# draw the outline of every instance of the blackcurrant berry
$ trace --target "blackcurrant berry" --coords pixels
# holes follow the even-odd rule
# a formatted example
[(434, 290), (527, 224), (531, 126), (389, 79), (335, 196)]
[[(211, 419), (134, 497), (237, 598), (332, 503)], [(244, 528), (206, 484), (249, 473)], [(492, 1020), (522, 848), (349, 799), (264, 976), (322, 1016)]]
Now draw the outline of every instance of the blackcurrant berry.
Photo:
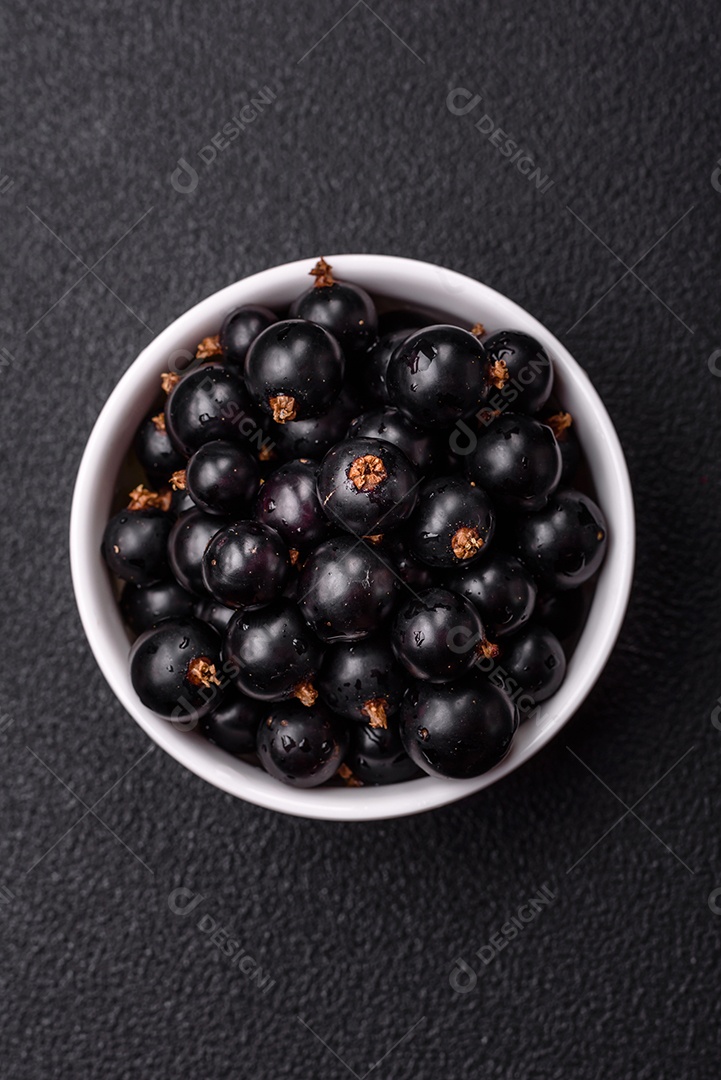
[(517, 630), (528, 621), (533, 613), (537, 590), (532, 577), (519, 560), (513, 556), (502, 553), (493, 553), (487, 558), (466, 568), (459, 568), (450, 574), (446, 583), (449, 588), (463, 595), (474, 604), (480, 613), (488, 636), (494, 641)]
[(573, 482), (580, 464), (582, 456), (581, 447), (574, 429), (571, 414), (560, 409), (550, 407), (545, 409), (539, 418), (553, 430), (562, 457), (562, 469), (559, 486), (568, 486)]
[[(499, 679), (512, 697), (520, 687), (536, 704), (547, 700), (562, 684), (566, 671), (566, 658), (559, 641), (551, 631), (541, 626), (529, 626), (514, 636), (502, 647), (500, 660)], [(519, 706), (523, 703), (519, 697)]]
[(403, 331), (406, 337), (415, 330), (434, 324), (433, 316), (418, 309), (393, 309), (379, 313), (378, 324), (378, 332), (381, 337), (397, 331)]
[(357, 639), (367, 636), (378, 628), (391, 614), (397, 594), (398, 584), (396, 575), (386, 552), (377, 552), (372, 545), (347, 535), (325, 541), (309, 555), (303, 566), (298, 583), (298, 604), (306, 620), (320, 638), (328, 642)]
[(120, 608), (124, 621), (137, 636), (167, 618), (182, 618), (192, 615), (195, 602), (195, 598), (173, 579), (169, 579), (144, 586), (126, 583), (120, 601)]
[(530, 571), (543, 586), (552, 590), (571, 589), (583, 584), (599, 569), (605, 554), (607, 543), (607, 527), (602, 511), (590, 497), (578, 491), (564, 489), (555, 493), (545, 509), (535, 514), (526, 515), (518, 522), (515, 551)]
[(291, 303), (290, 314), (293, 318), (304, 319), (323, 327), (336, 338), (345, 352), (350, 353), (359, 352), (368, 347), (376, 338), (378, 318), (373, 301), (367, 292), (359, 286), (334, 280), (331, 266), (322, 258), (311, 273), (316, 279), (314, 286), (303, 293)]
[(262, 700), (280, 700), (295, 696), (305, 703), (314, 701), (316, 692), (311, 684), (322, 660), (322, 647), (294, 603), (281, 599), (261, 608), (238, 612), (229, 623), (223, 647), (224, 656), (237, 672), (234, 680), (241, 692)]
[(470, 677), (448, 686), (439, 686), (424, 682), (414, 683), (407, 692), (400, 711), (400, 730), (403, 744), (410, 757), (429, 775), (466, 779), (480, 775), (501, 762), (510, 749), (518, 723), (518, 711), (505, 692), (481, 678)]
[(432, 584), (433, 575), (429, 567), (416, 559), (411, 552), (405, 540), (397, 534), (382, 546), (389, 551), (395, 568), (401, 581), (410, 587), (411, 591), (419, 592)]
[(320, 785), (333, 777), (341, 764), (348, 745), (348, 734), (344, 723), (319, 702), (307, 707), (298, 702), (289, 702), (275, 705), (259, 727), (257, 739), (257, 752), (261, 763), (268, 773), (275, 778), (298, 788), (310, 788)]
[[(172, 491), (171, 495), (170, 512), (174, 518), (176, 518), (189, 511), (197, 508), (195, 503), (187, 489), (183, 483), (183, 486), (176, 486)], [(181, 471), (175, 475), (183, 475)]]
[(102, 546), (102, 553), (111, 572), (121, 579), (136, 585), (149, 585), (168, 577), (167, 543), (173, 522), (170, 514), (158, 507), (150, 506), (146, 508), (122, 510), (110, 519), (105, 528)]
[(324, 415), (306, 420), (297, 420), (280, 425), (268, 420), (266, 430), (273, 445), (273, 453), (282, 460), (306, 459), (319, 460), (337, 442), (343, 438), (349, 423), (358, 412), (358, 406), (356, 401), (345, 388)]
[(364, 399), (377, 406), (389, 405), (388, 389), (386, 379), (388, 364), (393, 353), (406, 339), (412, 331), (411, 329), (399, 329), (384, 335), (368, 349), (362, 360), (355, 365), (350, 374)]
[(493, 506), (485, 491), (462, 477), (445, 476), (425, 481), (420, 490), (416, 509), (406, 528), (405, 537), (412, 554), (428, 565), (445, 568), (469, 564), (485, 553), (494, 536), (496, 518)]
[(344, 440), (331, 449), (322, 461), (318, 476), (317, 489), (322, 508), (330, 520), (358, 536), (371, 536), (390, 530), (410, 515), (415, 505), (418, 480), (414, 468), (402, 452), (390, 443), (374, 439), (360, 438)]
[(215, 709), (200, 720), (200, 729), (207, 739), (229, 753), (236, 754), (250, 754), (255, 752), (258, 728), (268, 709), (261, 702), (251, 699), (232, 687)]
[(538, 622), (545, 626), (558, 638), (563, 641), (574, 636), (581, 627), (584, 621), (588, 605), (584, 590), (580, 589), (568, 589), (560, 592), (542, 591), (537, 598), (534, 615)]
[(350, 743), (346, 763), (355, 777), (365, 785), (383, 785), (402, 782), (422, 776), (422, 772), (405, 751), (400, 736), (396, 718), (388, 718), (387, 728), (373, 727), (369, 724), (353, 724), (349, 731)]
[(247, 436), (249, 427), (255, 429), (249, 399), (241, 377), (237, 372), (219, 363), (208, 363), (185, 375), (173, 388), (166, 401), (165, 414), (167, 432), (176, 450), (188, 457), (204, 443), (219, 439), (242, 443)]
[(221, 327), (219, 341), (226, 364), (235, 367), (242, 372), (242, 368), (248, 348), (261, 332), (278, 320), (277, 316), (268, 308), (256, 305), (246, 305), (235, 309), (227, 315)]
[(168, 483), (172, 473), (185, 468), (185, 456), (177, 451), (171, 442), (166, 429), (164, 412), (160, 412), (145, 419), (138, 429), (133, 444), (136, 455), (152, 486), (159, 487)]
[(338, 341), (319, 325), (301, 320), (283, 320), (270, 326), (256, 338), (247, 353), (244, 366), (246, 384), (253, 400), (279, 424), (319, 416), (330, 408), (340, 391), (344, 373), (344, 359)]
[(202, 574), (202, 560), (203, 554), (211, 538), (225, 524), (225, 520), (213, 515), (208, 515), (196, 509), (185, 513), (179, 517), (173, 526), (168, 541), (168, 558), (173, 574), (181, 585), (196, 596), (205, 597), (207, 593)]
[(130, 653), (130, 672), (133, 688), (144, 705), (165, 719), (182, 720), (197, 720), (218, 704), (222, 683), (220, 661), (220, 638), (211, 627), (193, 617), (181, 619), (169, 619), (148, 630), (137, 639)]
[(397, 662), (387, 638), (382, 634), (357, 641), (338, 643), (327, 648), (318, 679), (318, 685), (322, 698), (335, 712), (348, 719), (378, 727), (385, 727), (389, 717), (397, 712), (407, 683), (402, 668)]
[(245, 447), (225, 440), (214, 440), (199, 447), (189, 460), (185, 474), (185, 483), (196, 505), (207, 513), (233, 517), (241, 515), (255, 497), (259, 486), (259, 471), (257, 461)]
[(268, 526), (256, 521), (242, 521), (222, 527), (211, 539), (202, 557), (202, 574), (204, 586), (218, 601), (227, 606), (239, 608), (257, 607), (266, 604), (279, 597), (290, 571), (290, 561), (288, 551), (278, 533)]
[(223, 605), (212, 597), (206, 597), (195, 601), (193, 613), (196, 617), (209, 624), (223, 637), (229, 621), (235, 613), (236, 609)]
[(386, 377), (390, 401), (419, 426), (433, 429), (449, 427), (459, 419), (476, 411), (487, 396), (489, 390), (488, 364), (483, 345), (474, 334), (454, 326), (438, 325), (422, 329), (409, 336), (393, 353), (388, 365)]
[(431, 464), (435, 443), (433, 437), (426, 431), (418, 427), (401, 414), (396, 408), (388, 407), (367, 412), (355, 418), (351, 423), (346, 434), (347, 439), (364, 437), (383, 440), (392, 444), (399, 448), (413, 465), (421, 472), (427, 471)]
[(479, 434), (475, 449), (466, 457), (466, 468), (469, 478), (483, 487), (493, 499), (513, 510), (538, 510), (545, 506), (548, 498), (559, 482), (562, 464), (560, 450), (550, 427), (522, 414), (506, 413), (499, 416)]
[(458, 593), (432, 586), (406, 602), (399, 611), (393, 625), (391, 640), (396, 657), (414, 677), (441, 683), (457, 678), (471, 669), (480, 655), (492, 655), (499, 650), (487, 641), (480, 615), (471, 602)]
[(544, 405), (551, 393), (553, 385), (553, 367), (549, 356), (544, 347), (530, 335), (517, 331), (503, 330), (495, 333), (484, 342), (490, 366), (490, 375), (493, 388), (489, 401), (497, 408), (512, 408), (514, 412), (535, 413)]
[(260, 489), (256, 502), (255, 513), (257, 520), (275, 529), (279, 534), (289, 549), (300, 552), (315, 547), (328, 533), (329, 523), (320, 505), (316, 492), (317, 464), (309, 460), (296, 460), (281, 466), (270, 475)]

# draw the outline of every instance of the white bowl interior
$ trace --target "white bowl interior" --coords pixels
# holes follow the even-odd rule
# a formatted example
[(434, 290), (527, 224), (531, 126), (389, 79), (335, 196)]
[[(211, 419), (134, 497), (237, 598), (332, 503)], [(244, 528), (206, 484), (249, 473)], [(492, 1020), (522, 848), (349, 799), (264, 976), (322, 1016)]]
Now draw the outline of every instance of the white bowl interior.
[(259, 769), (213, 746), (197, 732), (182, 732), (144, 707), (133, 690), (128, 673), (128, 640), (100, 549), (118, 471), (138, 425), (157, 395), (159, 374), (205, 336), (216, 333), (226, 312), (246, 302), (282, 307), (309, 284), (308, 272), (316, 259), (307, 259), (266, 270), (215, 293), (176, 320), (139, 355), (111, 394), (92, 431), (78, 473), (71, 514), (70, 541), (72, 575), (80, 615), (94, 655), (114, 694), (150, 737), (179, 762), (220, 789), (261, 806), (304, 817), (339, 820), (368, 820), (405, 815), (444, 805), (489, 786), (524, 763), (557, 733), (586, 697), (606, 663), (620, 629), (630, 593), (634, 558), (634, 519), (631, 486), (621, 446), (607, 412), (586, 374), (559, 341), (520, 306), (477, 281), (438, 266), (402, 258), (376, 255), (327, 255), (337, 275), (398, 302), (446, 312), (450, 320), (470, 325), (480, 321), (487, 329), (514, 328), (530, 333), (545, 345), (555, 362), (557, 396), (572, 415), (609, 528), (609, 545), (587, 619), (560, 690), (521, 726), (507, 759), (490, 772), (467, 781), (426, 778), (395, 785), (363, 788), (333, 787), (299, 790), (281, 784)]

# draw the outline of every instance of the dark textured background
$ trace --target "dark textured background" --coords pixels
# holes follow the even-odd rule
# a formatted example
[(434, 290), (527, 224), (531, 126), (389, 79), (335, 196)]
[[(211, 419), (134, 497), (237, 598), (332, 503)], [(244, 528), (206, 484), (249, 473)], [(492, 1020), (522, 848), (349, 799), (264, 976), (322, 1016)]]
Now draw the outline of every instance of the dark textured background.
[[(721, 691), (719, 582), (721, 343), (719, 319), (719, 20), (707, 3), (476, 4), (313, 3), (47, 3), (4, 5), (0, 70), (4, 132), (0, 161), (3, 285), (0, 295), (2, 646), (0, 925), (0, 1073), (11, 1078), (348, 1077), (408, 1078), (521, 1077), (707, 1078), (719, 1075), (719, 1006), (721, 722), (713, 711)], [(590, 373), (608, 405), (627, 453), (637, 499), (639, 547), (635, 593), (617, 651), (589, 701), (560, 737), (525, 768), (478, 797), (426, 816), (365, 826), (315, 823), (279, 817), (214, 791), (152, 746), (111, 696), (89, 652), (75, 611), (67, 558), (68, 505), (83, 444), (106, 395), (147, 340), (194, 302), (234, 279), (279, 262), (336, 250), (398, 253), (438, 262), (482, 279), (527, 307), (565, 341)], [(530, 153), (554, 185), (543, 195), (473, 125), (485, 112)], [(206, 168), (197, 152), (263, 86), (277, 98)], [(487, 965), (474, 955), (545, 883), (555, 900)], [(219, 952), (197, 925), (229, 930), (275, 983), (266, 993)], [(169, 178), (181, 156), (196, 166), (199, 184), (189, 195), (175, 191)], [(483, 96), (474, 112), (451, 114), (445, 96), (459, 85)], [(190, 914), (173, 914), (167, 898), (179, 886), (204, 897)], [(476, 986), (461, 994), (450, 983), (459, 956), (477, 971)]]

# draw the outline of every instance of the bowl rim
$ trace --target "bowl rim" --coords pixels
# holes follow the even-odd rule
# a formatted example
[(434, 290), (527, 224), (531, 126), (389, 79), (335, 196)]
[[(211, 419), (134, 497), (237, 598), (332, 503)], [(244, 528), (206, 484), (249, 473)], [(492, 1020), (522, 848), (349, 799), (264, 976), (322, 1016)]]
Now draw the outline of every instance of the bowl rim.
[[(438, 289), (438, 310), (457, 299), (475, 310), (489, 308), (502, 315), (499, 326), (520, 328), (538, 338), (551, 352), (557, 377), (582, 406), (585, 430), (578, 435), (603, 452), (600, 467), (588, 462), (596, 485), (601, 474), (609, 494), (602, 508), (609, 522), (609, 546), (587, 620), (563, 687), (542, 707), (545, 718), (520, 749), (518, 734), (510, 754), (493, 770), (470, 780), (449, 780), (431, 777), (380, 787), (295, 789), (278, 782), (261, 770), (220, 750), (196, 733), (183, 733), (145, 708), (132, 690), (127, 667), (127, 637), (122, 662), (119, 652), (121, 622), (117, 604), (109, 605), (110, 577), (99, 554), (98, 517), (106, 522), (112, 491), (106, 477), (122, 456), (114, 446), (122, 439), (128, 448), (138, 422), (127, 413), (148, 388), (180, 345), (216, 332), (224, 313), (242, 303), (272, 303), (267, 293), (294, 296), (301, 288), (316, 257), (280, 264), (235, 282), (207, 296), (172, 322), (145, 347), (122, 375), (99, 414), (87, 442), (78, 471), (70, 515), (70, 566), (76, 602), (85, 633), (100, 670), (121, 704), (151, 739), (180, 763), (217, 788), (259, 806), (296, 816), (325, 820), (366, 821), (410, 815), (445, 805), (491, 786), (531, 758), (561, 730), (591, 691), (610, 655), (620, 631), (631, 592), (635, 553), (635, 523), (631, 483), (621, 444), (605, 406), (587, 374), (558, 339), (522, 307), (482, 282), (436, 264), (397, 256), (373, 254), (339, 254), (326, 256), (340, 277), (366, 287), (382, 280), (385, 287), (373, 290), (411, 305), (414, 287)], [(587, 665), (568, 687), (572, 663), (583, 641)], [(591, 640), (590, 621), (598, 606)], [(394, 293), (393, 286), (402, 287), (403, 294)]]

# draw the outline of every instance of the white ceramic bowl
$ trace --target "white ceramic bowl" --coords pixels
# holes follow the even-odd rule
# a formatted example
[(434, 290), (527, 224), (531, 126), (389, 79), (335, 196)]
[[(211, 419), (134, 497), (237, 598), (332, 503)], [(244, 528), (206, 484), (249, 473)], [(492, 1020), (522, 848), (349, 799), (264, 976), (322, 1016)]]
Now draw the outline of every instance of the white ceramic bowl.
[(526, 762), (564, 726), (591, 690), (608, 659), (620, 629), (631, 589), (635, 532), (631, 486), (621, 446), (605, 407), (584, 371), (554, 336), (517, 304), (477, 281), (438, 266), (399, 257), (361, 254), (327, 256), (338, 277), (404, 303), (444, 311), (449, 319), (470, 325), (480, 321), (488, 331), (510, 327), (530, 333), (543, 343), (555, 361), (556, 389), (563, 406), (571, 412), (592, 473), (598, 500), (608, 520), (609, 544), (586, 623), (560, 690), (543, 707), (539, 719), (526, 721), (518, 731), (511, 752), (499, 766), (480, 777), (466, 781), (426, 778), (390, 786), (356, 788), (341, 786), (298, 791), (282, 784), (260, 770), (213, 746), (197, 732), (182, 732), (144, 707), (131, 686), (128, 669), (128, 643), (109, 575), (100, 555), (101, 540), (110, 509), (116, 475), (138, 425), (156, 397), (160, 373), (204, 337), (216, 333), (225, 314), (235, 306), (254, 302), (282, 308), (308, 285), (313, 258), (271, 268), (235, 283), (202, 301), (165, 329), (135, 360), (111, 394), (92, 431), (78, 473), (71, 514), (70, 547), (73, 583), (80, 615), (97, 662), (118, 700), (150, 737), (181, 764), (220, 789), (251, 802), (280, 812), (312, 818), (339, 820), (371, 820), (412, 814), (450, 803), (493, 784)]

